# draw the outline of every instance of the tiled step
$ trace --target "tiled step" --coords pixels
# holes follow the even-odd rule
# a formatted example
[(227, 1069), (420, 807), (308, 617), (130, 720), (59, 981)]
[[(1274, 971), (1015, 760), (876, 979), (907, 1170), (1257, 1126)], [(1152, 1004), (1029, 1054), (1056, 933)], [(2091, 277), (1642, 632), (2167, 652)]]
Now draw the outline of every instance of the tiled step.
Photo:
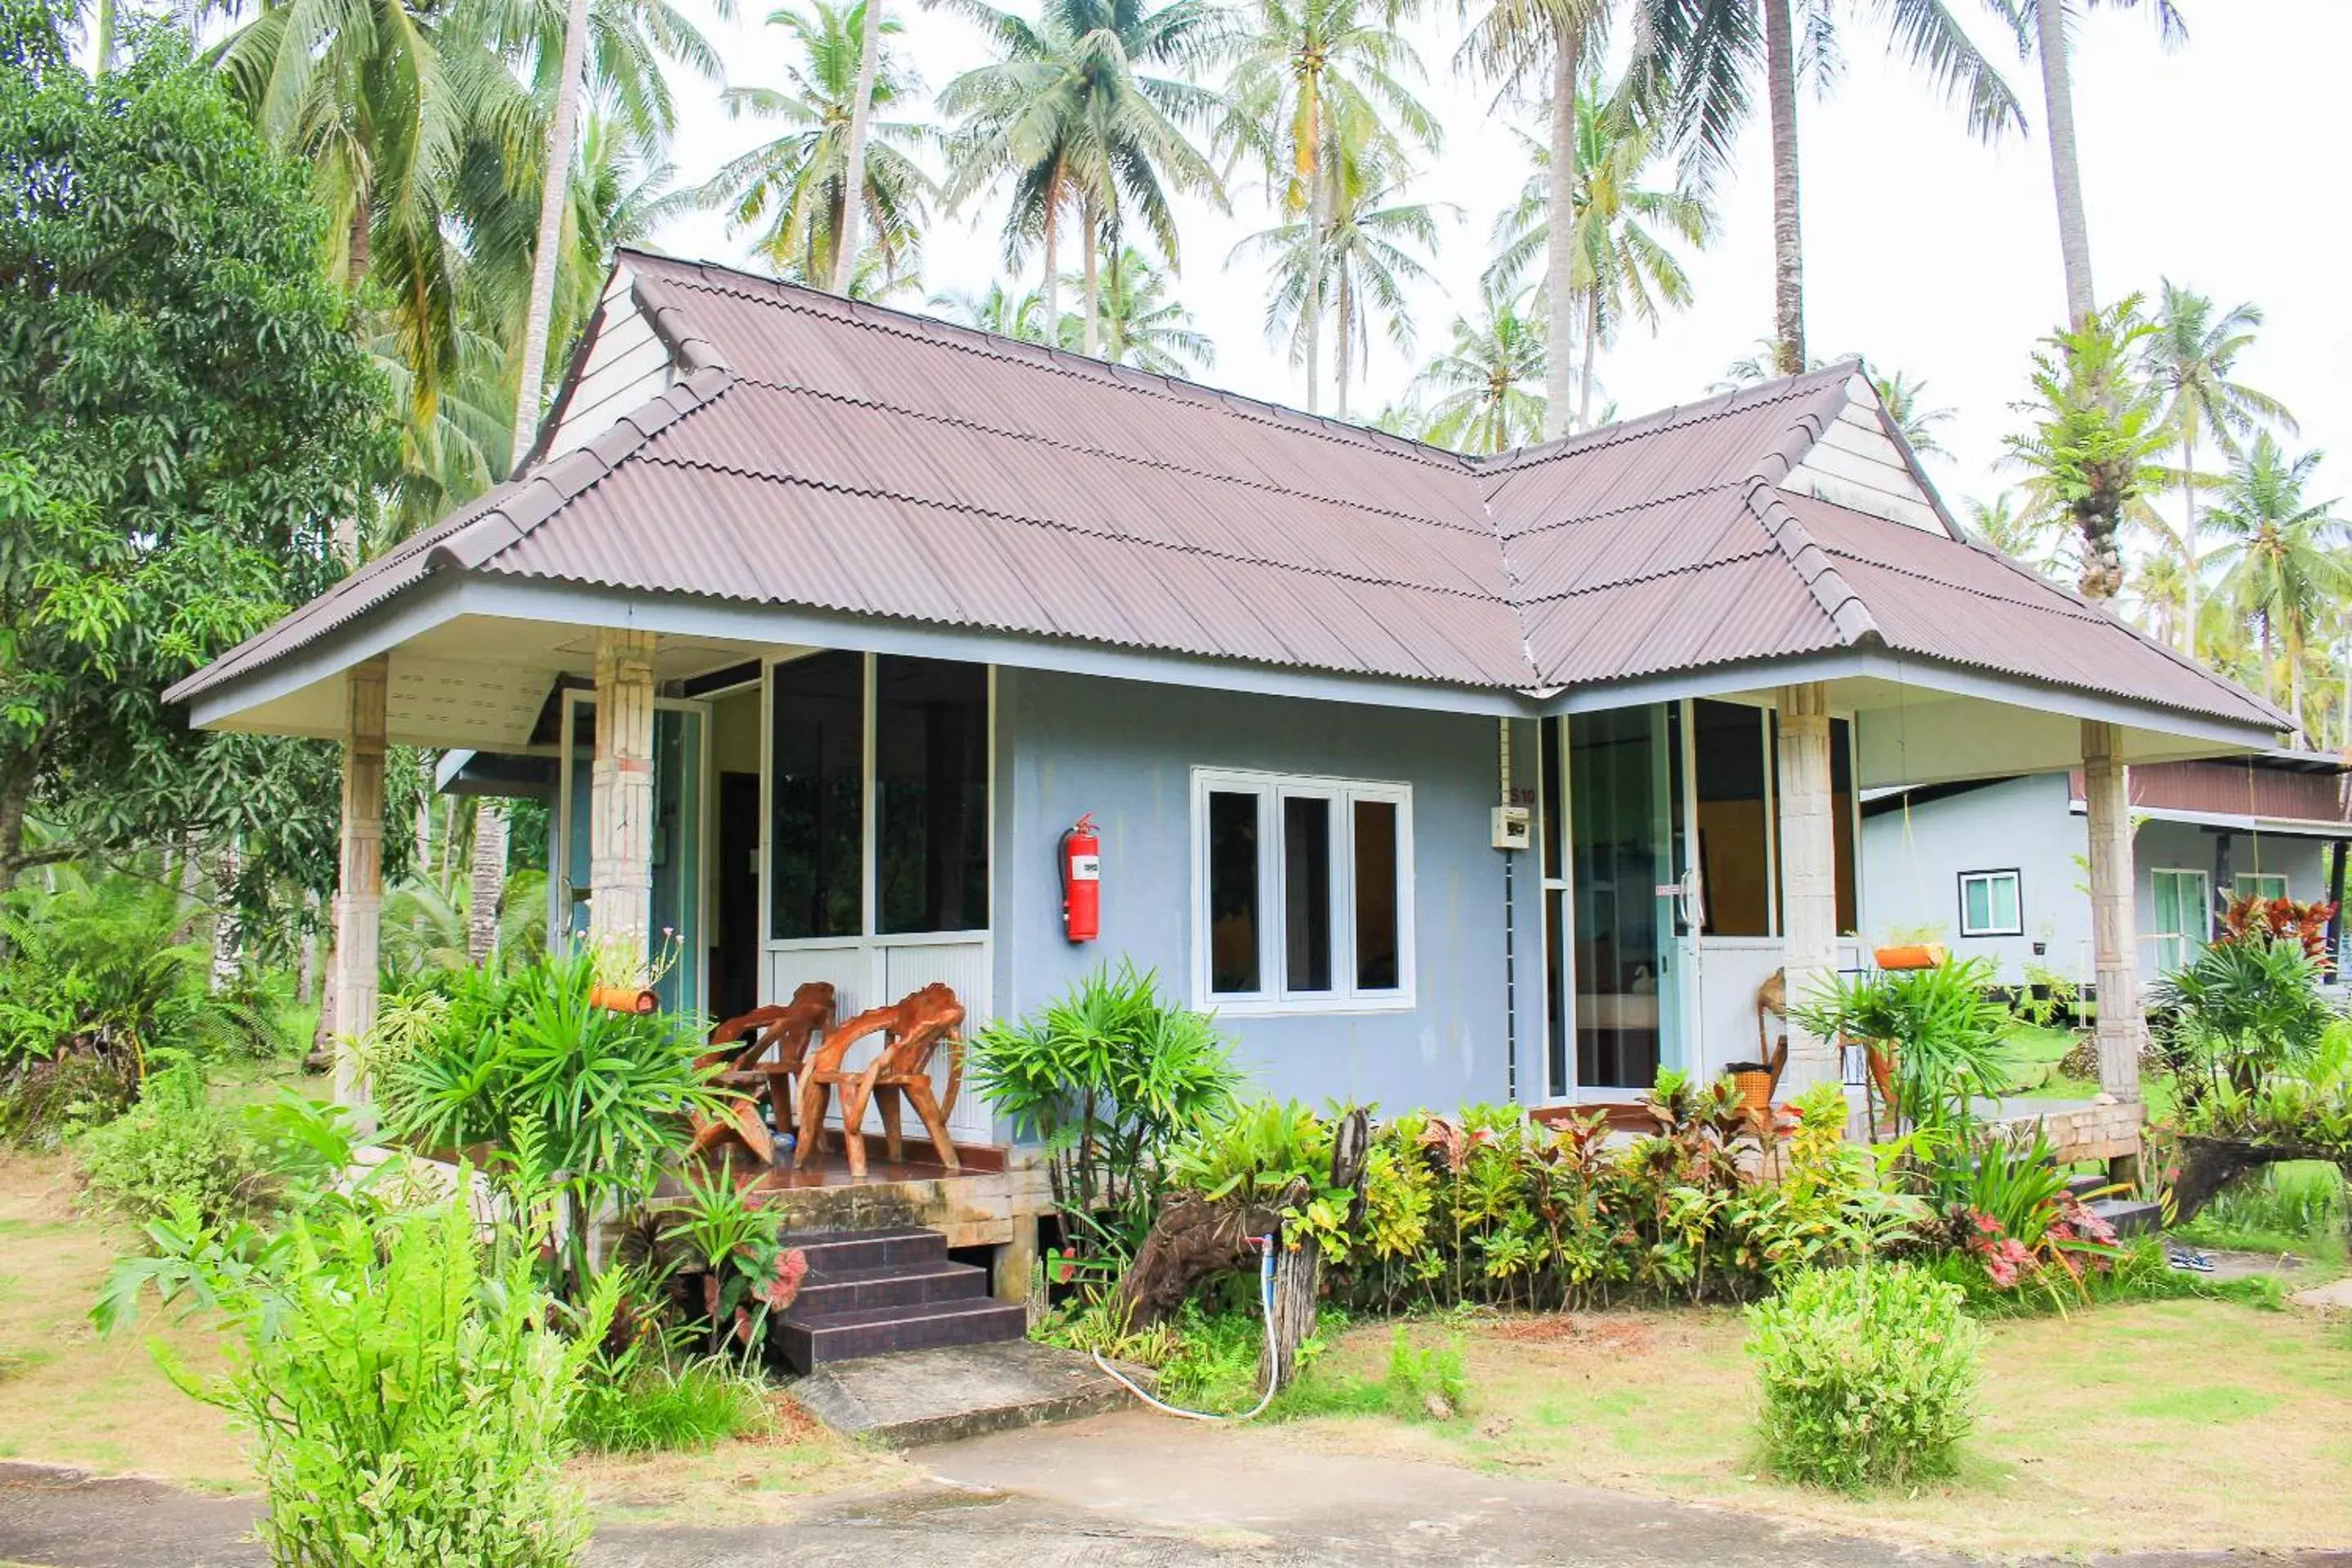
[(871, 1268), (818, 1272), (814, 1266), (789, 1310), (795, 1317), (814, 1319), (874, 1307), (906, 1306), (982, 1298), (989, 1293), (988, 1271), (971, 1265), (943, 1261), (882, 1266)]
[(2079, 1200), (2089, 1201), (2092, 1194), (2102, 1192), (2114, 1184), (2108, 1177), (2102, 1173), (2084, 1173), (2069, 1176), (2065, 1189)]
[(1026, 1304), (979, 1299), (867, 1308), (803, 1318), (796, 1306), (772, 1324), (772, 1336), (788, 1362), (802, 1373), (825, 1363), (898, 1352), (1022, 1339), (1027, 1329)]
[(946, 1237), (939, 1232), (915, 1226), (858, 1231), (792, 1233), (779, 1238), (783, 1248), (801, 1250), (807, 1259), (810, 1279), (891, 1267), (945, 1263), (947, 1257)]

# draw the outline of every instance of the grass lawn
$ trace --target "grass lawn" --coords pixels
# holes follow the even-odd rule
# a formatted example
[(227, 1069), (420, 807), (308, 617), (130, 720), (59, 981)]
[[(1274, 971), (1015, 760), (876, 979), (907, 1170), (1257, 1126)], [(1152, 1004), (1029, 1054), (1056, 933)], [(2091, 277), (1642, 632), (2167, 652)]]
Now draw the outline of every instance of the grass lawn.
[[(2065, 1076), (2059, 1064), (2082, 1037), (2064, 1030), (2021, 1025), (2003, 1041), (2002, 1055), (2015, 1098), (2084, 1100), (2093, 1100), (2102, 1091), (2095, 1079)], [(2151, 1122), (2168, 1121), (2173, 1110), (2172, 1080), (2168, 1073), (2144, 1073), (2141, 1094)]]
[[(242, 1445), (224, 1415), (184, 1395), (165, 1377), (147, 1345), (158, 1339), (195, 1371), (211, 1371), (221, 1363), (206, 1330), (150, 1310), (133, 1331), (101, 1340), (84, 1316), (117, 1254), (132, 1243), (126, 1226), (77, 1211), (76, 1174), (67, 1156), (0, 1152), (0, 1458), (68, 1464), (104, 1472), (145, 1474), (207, 1491), (249, 1491), (256, 1484)], [(780, 1400), (772, 1431), (703, 1452), (627, 1459), (583, 1458), (572, 1467), (603, 1516), (628, 1521), (672, 1518), (746, 1524), (782, 1517), (797, 1497), (851, 1487), (897, 1484), (910, 1475), (898, 1461), (837, 1439)], [(244, 1089), (268, 1093), (258, 1071)]]
[[(1956, 1479), (1912, 1493), (1853, 1499), (1783, 1485), (1759, 1473), (1752, 1437), (1753, 1388), (1736, 1311), (1628, 1312), (1416, 1327), (1421, 1344), (1459, 1339), (1470, 1383), (1470, 1412), (1456, 1422), (1416, 1426), (1334, 1417), (1302, 1423), (1295, 1430), (1333, 1448), (1364, 1447), (1719, 1504), (1914, 1542), (1994, 1552), (2224, 1548), (2283, 1549), (2352, 1543), (2352, 1493), (2342, 1481), (2352, 1458), (2352, 1337), (2340, 1323), (2195, 1299), (2106, 1308), (1990, 1325), (1980, 1419)], [(1325, 1363), (1330, 1370), (1377, 1378), (1385, 1363), (1391, 1330), (1374, 1326), (1348, 1333)]]

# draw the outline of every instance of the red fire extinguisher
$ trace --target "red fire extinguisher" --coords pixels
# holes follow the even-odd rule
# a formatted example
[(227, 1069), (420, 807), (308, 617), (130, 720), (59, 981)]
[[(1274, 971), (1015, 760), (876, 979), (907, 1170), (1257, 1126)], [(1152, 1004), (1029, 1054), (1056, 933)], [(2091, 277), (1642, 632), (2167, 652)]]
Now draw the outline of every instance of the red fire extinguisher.
[(1066, 938), (1073, 943), (1096, 941), (1100, 935), (1100, 847), (1098, 833), (1092, 813), (1087, 813), (1061, 836), (1059, 846)]

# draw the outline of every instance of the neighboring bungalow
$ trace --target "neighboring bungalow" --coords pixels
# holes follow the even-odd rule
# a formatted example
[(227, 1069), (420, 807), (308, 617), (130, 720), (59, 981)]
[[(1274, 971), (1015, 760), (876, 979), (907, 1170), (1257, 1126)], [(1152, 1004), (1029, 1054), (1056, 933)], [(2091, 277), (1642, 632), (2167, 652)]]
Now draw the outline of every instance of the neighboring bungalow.
[[(2022, 981), (2031, 964), (2080, 983), (2092, 979), (2090, 905), (2086, 893), (2087, 813), (2080, 771), (1961, 782), (1874, 793), (1862, 804), (1864, 898), (1877, 933), (1944, 942), (1957, 955), (1987, 957), (2011, 982)], [(2249, 896), (2341, 904), (2352, 825), (2352, 796), (2343, 763), (2331, 756), (2299, 751), (2275, 751), (2242, 757), (2149, 764), (2130, 770), (2129, 798), (2134, 827), (2136, 942), (2142, 979), (2155, 979), (2192, 958), (2210, 940), (2215, 921), (2233, 900)], [(2330, 946), (2341, 951), (2344, 926), (2338, 912)]]
[[(728, 269), (625, 251), (520, 477), (414, 539), (173, 689), (199, 726), (335, 738), (348, 748), (335, 983), (345, 1028), (373, 1017), (383, 748), (396, 742), (477, 752), (476, 777), (554, 769), (555, 910), (610, 930), (684, 933), (676, 998), (720, 1016), (822, 977), (855, 1009), (944, 980), (981, 1019), (1038, 1009), (1094, 964), (1129, 958), (1223, 1021), (1265, 1090), (1409, 1105), (1629, 1100), (1665, 1064), (1707, 1070), (1756, 1053), (1756, 988), (1783, 966), (1799, 994), (1855, 955), (1853, 934), (1881, 924), (1859, 866), (1859, 802), (1873, 790), (2085, 767), (2108, 1089), (2135, 1101), (2137, 1028), (2123, 766), (2276, 747), (2287, 722), (2276, 710), (1962, 536), (1851, 363), (1486, 459)], [(1057, 846), (1081, 816), (1100, 824), (1101, 939), (1066, 939)], [(1783, 1091), (1837, 1076), (1835, 1051), (1800, 1035)], [(955, 1127), (975, 1147), (1009, 1142), (969, 1095)], [(966, 1238), (1020, 1242), (1020, 1218)]]

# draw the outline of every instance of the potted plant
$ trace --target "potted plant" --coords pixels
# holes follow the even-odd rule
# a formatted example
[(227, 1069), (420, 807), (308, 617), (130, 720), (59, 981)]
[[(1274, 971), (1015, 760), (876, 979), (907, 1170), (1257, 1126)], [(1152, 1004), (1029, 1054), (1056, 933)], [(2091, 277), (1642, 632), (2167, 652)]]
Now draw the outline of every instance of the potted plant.
[(665, 928), (666, 949), (660, 963), (649, 957), (643, 940), (632, 931), (608, 931), (598, 934), (589, 947), (592, 976), (589, 998), (591, 1005), (616, 1013), (648, 1014), (658, 1008), (658, 997), (652, 987), (675, 962), (675, 936)]

